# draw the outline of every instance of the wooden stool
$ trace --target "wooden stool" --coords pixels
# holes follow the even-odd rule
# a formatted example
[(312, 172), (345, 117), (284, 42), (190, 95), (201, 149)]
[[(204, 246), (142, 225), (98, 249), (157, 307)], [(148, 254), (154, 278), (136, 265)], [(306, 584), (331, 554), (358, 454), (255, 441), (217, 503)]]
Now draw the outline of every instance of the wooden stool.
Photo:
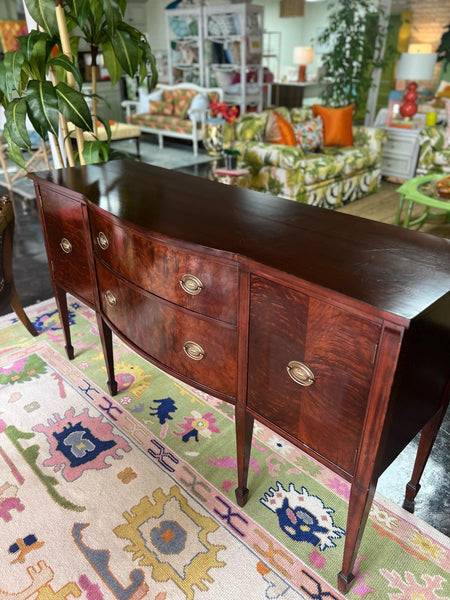
[(21, 168), (11, 176), (10, 176), (8, 172), (7, 157), (3, 149), (2, 144), (0, 144), (0, 165), (4, 172), (6, 185), (9, 191), (12, 191), (12, 184), (21, 177), (25, 177), (31, 169), (37, 170), (38, 165), (42, 162), (47, 170), (51, 169), (49, 160), (47, 146), (43, 140), (37, 150), (31, 152), (31, 155), (25, 163), (25, 168)]

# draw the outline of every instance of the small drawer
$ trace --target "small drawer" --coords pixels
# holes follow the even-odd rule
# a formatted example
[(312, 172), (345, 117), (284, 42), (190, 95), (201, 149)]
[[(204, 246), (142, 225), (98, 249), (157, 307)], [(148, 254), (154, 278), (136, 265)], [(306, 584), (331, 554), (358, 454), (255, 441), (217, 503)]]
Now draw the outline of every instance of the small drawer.
[(387, 141), (383, 147), (383, 153), (387, 151), (397, 154), (410, 155), (413, 151), (415, 140), (411, 139), (393, 139), (388, 137)]
[(147, 356), (190, 380), (193, 385), (200, 384), (212, 390), (234, 398), (236, 393), (237, 361), (237, 331), (236, 327), (205, 317), (200, 316), (137, 288), (116, 275), (113, 271), (96, 260), (100, 299), (102, 311), (113, 325), (130, 341), (142, 350)]
[(97, 256), (119, 274), (143, 289), (169, 301), (204, 315), (232, 324), (237, 324), (238, 286), (238, 268), (236, 263), (221, 261), (215, 257), (211, 258), (185, 250), (169, 243), (165, 243), (131, 229), (118, 226), (100, 212), (94, 209), (91, 213), (91, 226), (95, 252)]
[(383, 174), (390, 174), (400, 176), (407, 177), (410, 169), (410, 165), (411, 157), (382, 156), (382, 170)]
[(65, 289), (91, 304), (94, 304), (94, 285), (90, 267), (91, 244), (88, 224), (84, 217), (85, 212), (84, 205), (78, 201), (43, 187), (40, 187), (41, 206), (44, 215), (45, 231), (48, 256), (52, 272), (55, 279)]

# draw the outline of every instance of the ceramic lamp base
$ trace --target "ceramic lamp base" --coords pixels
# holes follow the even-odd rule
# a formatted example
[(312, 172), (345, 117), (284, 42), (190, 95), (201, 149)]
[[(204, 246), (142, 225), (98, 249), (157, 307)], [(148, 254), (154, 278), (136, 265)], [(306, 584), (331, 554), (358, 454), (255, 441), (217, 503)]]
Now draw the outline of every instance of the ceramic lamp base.
[(300, 65), (298, 69), (298, 82), (306, 82), (306, 65)]

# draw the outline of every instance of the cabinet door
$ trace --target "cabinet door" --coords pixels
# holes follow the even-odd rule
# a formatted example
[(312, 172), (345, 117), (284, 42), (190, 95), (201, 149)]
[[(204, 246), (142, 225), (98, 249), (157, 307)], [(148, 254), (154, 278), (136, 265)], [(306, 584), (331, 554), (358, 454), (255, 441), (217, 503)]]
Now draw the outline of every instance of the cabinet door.
[(350, 474), (354, 473), (356, 454), (363, 423), (380, 329), (379, 325), (294, 290), (254, 276), (251, 285), (248, 406), (256, 415), (260, 415), (298, 440), (307, 447)]
[(84, 217), (84, 205), (80, 202), (51, 190), (40, 187), (41, 206), (48, 256), (52, 277), (59, 286), (92, 305), (94, 304), (94, 290), (93, 279), (89, 265), (91, 248), (89, 229)]

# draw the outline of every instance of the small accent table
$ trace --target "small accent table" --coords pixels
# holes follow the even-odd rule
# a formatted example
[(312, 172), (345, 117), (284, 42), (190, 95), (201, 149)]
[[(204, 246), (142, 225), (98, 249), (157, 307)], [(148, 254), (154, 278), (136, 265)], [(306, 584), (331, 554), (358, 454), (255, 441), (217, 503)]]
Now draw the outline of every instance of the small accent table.
[(239, 186), (237, 187), (249, 188), (251, 179), (249, 170), (245, 168), (235, 169), (218, 168), (214, 170), (214, 179), (219, 182), (225, 184)]
[[(447, 220), (450, 216), (450, 200), (434, 195), (434, 189), (433, 182), (443, 178), (444, 174), (431, 174), (413, 178), (399, 187), (397, 191), (400, 195), (395, 223), (396, 225), (400, 224), (403, 207), (405, 200), (409, 203), (408, 204), (402, 226), (406, 228), (416, 225), (423, 222), (431, 215), (445, 216)], [(414, 202), (425, 206), (425, 210), (421, 216), (413, 220), (410, 219)], [(429, 212), (432, 208), (440, 210), (440, 212)]]
[(385, 127), (387, 139), (383, 146), (381, 171), (383, 176), (388, 177), (396, 177), (406, 182), (414, 176), (417, 164), (420, 148), (419, 139), (420, 129), (407, 129), (391, 127)]

